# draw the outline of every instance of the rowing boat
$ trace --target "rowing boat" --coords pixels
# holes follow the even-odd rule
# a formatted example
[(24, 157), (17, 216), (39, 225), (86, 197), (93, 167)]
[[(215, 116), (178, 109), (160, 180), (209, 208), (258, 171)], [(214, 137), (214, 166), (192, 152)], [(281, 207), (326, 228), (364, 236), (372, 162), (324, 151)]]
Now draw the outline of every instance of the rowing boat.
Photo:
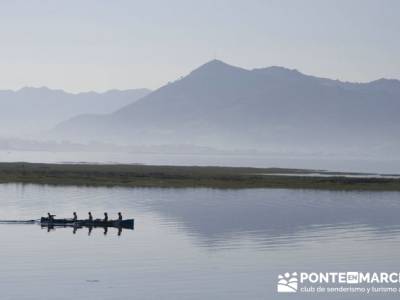
[(130, 229), (134, 229), (134, 219), (121, 220), (112, 220), (106, 221), (99, 219), (91, 220), (93, 221), (87, 220), (79, 220), (75, 221), (72, 219), (53, 219), (49, 220), (49, 218), (42, 217), (40, 220), (41, 225), (45, 226), (49, 226), (78, 227), (112, 227)]

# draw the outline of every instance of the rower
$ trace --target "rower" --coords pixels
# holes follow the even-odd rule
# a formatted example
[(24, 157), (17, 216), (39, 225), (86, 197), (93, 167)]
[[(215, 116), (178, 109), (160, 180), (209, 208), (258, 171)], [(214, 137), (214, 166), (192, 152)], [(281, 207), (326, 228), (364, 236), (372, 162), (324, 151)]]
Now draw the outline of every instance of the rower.
[(93, 217), (91, 213), (92, 212), (88, 212), (89, 218), (89, 222), (93, 222)]
[(123, 217), (122, 219), (122, 215), (121, 212), (118, 212), (118, 221), (122, 221)]
[(77, 213), (75, 212), (73, 212), (73, 222), (77, 222)]
[(49, 222), (53, 222), (54, 220), (54, 216), (56, 215), (51, 215), (48, 211), (48, 220)]
[(108, 222), (108, 213), (106, 212), (104, 212), (104, 220), (102, 221), (107, 222)]

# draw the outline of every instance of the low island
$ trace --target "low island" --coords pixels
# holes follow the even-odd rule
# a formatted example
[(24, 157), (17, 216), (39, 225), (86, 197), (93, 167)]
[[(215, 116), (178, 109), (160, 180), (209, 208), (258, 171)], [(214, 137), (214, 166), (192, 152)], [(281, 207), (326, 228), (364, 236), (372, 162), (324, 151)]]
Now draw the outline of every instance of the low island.
[(222, 188), (236, 189), (243, 188), (285, 188), (308, 189), (349, 190), (400, 191), (400, 177), (395, 175), (389, 176), (384, 176), (362, 173), (343, 173), (312, 170), (269, 168), (224, 167), (174, 166), (160, 166), (132, 164), (115, 164), (111, 165), (105, 164), (50, 164), (18, 162), (14, 163), (0, 163), (0, 183), (29, 183), (59, 185), (68, 185), (140, 187), (190, 188), (195, 187)]

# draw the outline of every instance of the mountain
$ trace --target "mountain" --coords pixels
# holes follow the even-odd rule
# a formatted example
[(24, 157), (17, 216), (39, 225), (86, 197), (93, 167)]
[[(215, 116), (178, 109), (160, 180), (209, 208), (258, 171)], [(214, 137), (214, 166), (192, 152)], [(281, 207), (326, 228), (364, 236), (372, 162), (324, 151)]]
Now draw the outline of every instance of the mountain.
[(249, 70), (232, 66), (217, 60), (213, 60), (199, 67), (183, 78), (160, 88), (136, 102), (129, 104), (114, 112), (103, 116), (93, 115), (81, 115), (59, 124), (54, 131), (60, 136), (79, 139), (95, 139), (142, 144), (178, 143), (193, 144), (225, 148), (293, 149), (319, 151), (335, 151), (340, 148), (354, 151), (392, 147), (394, 142), (398, 140), (400, 129), (400, 81), (396, 80), (381, 79), (367, 83), (351, 83), (305, 75), (296, 70), (292, 70), (281, 67), (271, 67)]
[(135, 89), (122, 91), (116, 90), (111, 90), (104, 93), (88, 92), (76, 94), (67, 93), (61, 90), (52, 90), (45, 87), (37, 88), (26, 87), (17, 91), (5, 90), (0, 91), (0, 135), (14, 135), (29, 134), (36, 131), (45, 130), (49, 130), (61, 121), (77, 115), (86, 113), (103, 114), (110, 113), (147, 95), (150, 91), (146, 89)]

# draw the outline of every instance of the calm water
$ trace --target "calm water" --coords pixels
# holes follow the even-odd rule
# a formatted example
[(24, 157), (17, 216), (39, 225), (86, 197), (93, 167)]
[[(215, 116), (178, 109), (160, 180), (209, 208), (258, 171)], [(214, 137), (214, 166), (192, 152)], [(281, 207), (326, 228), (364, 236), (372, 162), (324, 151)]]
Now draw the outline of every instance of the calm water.
[[(310, 295), (280, 295), (276, 293), (277, 275), (289, 271), (362, 271), (379, 272), (400, 271), (400, 193), (302, 191), (269, 189), (235, 190), (189, 189), (155, 189), (56, 187), (36, 185), (2, 184), (0, 188), (0, 219), (27, 219), (38, 218), (50, 209), (60, 217), (69, 217), (73, 211), (83, 214), (90, 210), (98, 217), (106, 210), (113, 215), (121, 209), (126, 216), (135, 217), (135, 231), (123, 231), (119, 238), (115, 229), (110, 229), (106, 237), (101, 229), (95, 229), (89, 237), (86, 229), (81, 229), (75, 235), (69, 227), (49, 232), (36, 224), (22, 225), (0, 224), (0, 299), (269, 299), (309, 299)], [(330, 295), (342, 299), (364, 299), (365, 295)], [(370, 298), (391, 298), (385, 294)], [(330, 297), (320, 295), (317, 299)]]

